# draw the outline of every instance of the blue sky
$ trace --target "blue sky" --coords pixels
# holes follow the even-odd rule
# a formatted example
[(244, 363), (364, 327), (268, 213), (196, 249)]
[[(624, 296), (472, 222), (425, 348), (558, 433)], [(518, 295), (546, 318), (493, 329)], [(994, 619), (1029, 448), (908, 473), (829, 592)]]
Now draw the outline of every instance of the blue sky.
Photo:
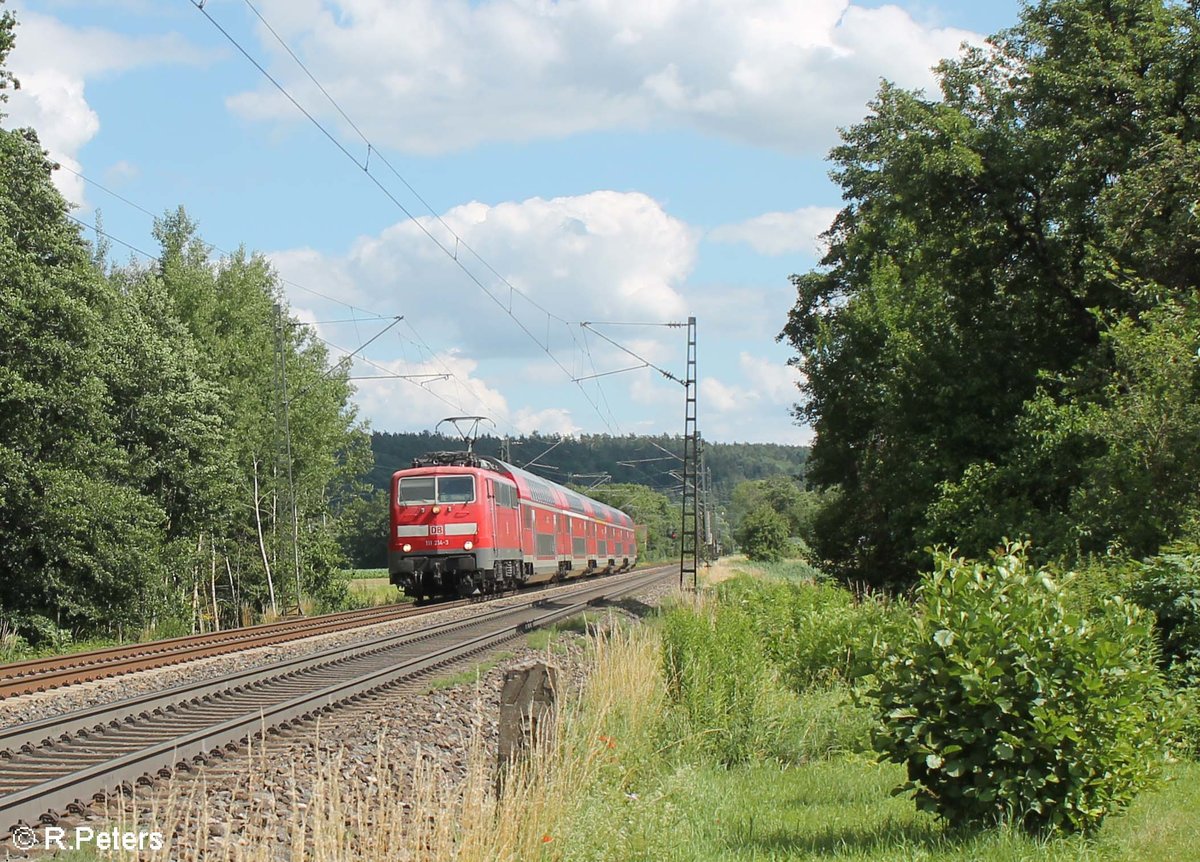
[[(56, 180), (86, 222), (100, 209), (107, 231), (142, 250), (154, 251), (149, 217), (75, 175), (75, 171), (155, 213), (181, 204), (199, 221), (203, 238), (221, 248), (248, 247), (268, 255), (285, 279), (292, 309), (330, 343), (352, 351), (382, 328), (370, 315), (405, 315), (404, 322), (369, 346), (354, 375), (443, 374), (421, 385), (394, 378), (359, 381), (361, 414), (380, 430), (421, 430), (454, 413), (489, 414), (502, 432), (679, 432), (683, 389), (649, 369), (573, 383), (578, 378), (635, 364), (577, 322), (699, 320), (700, 426), (708, 439), (805, 443), (812, 434), (792, 422), (788, 409), (798, 396), (786, 346), (774, 343), (793, 298), (788, 276), (816, 265), (817, 239), (840, 203), (824, 158), (840, 127), (857, 121), (882, 77), (913, 88), (933, 86), (929, 67), (959, 46), (1016, 22), (1017, 0), (897, 3), (835, 0), (255, 0), (255, 6), (373, 144), (371, 174), (418, 219), (411, 220), (268, 83), (188, 0), (9, 0), (21, 23), (10, 64), (24, 85), (11, 101), (6, 125), (33, 125), (63, 168)], [(208, 0), (204, 8), (360, 161), (368, 148), (241, 0)], [(676, 328), (600, 327), (603, 332), (665, 370), (683, 374), (683, 338)], [(483, 261), (460, 249), (461, 269), (424, 234), (426, 230), (451, 248), (465, 241)], [(429, 205), (429, 209), (380, 162), (382, 154)], [(507, 305), (514, 286), (511, 318), (484, 294), (487, 290)]]

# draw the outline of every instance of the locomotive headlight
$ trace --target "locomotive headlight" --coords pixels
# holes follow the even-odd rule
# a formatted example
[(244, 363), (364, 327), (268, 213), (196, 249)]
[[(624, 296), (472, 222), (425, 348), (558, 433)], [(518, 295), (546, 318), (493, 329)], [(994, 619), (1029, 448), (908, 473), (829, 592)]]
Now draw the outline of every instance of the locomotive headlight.
[(431, 509), (432, 514), (437, 514), (441, 511), (441, 507), (436, 505), (434, 505)]
[(410, 552), (412, 549), (412, 545), (407, 543), (402, 546), (402, 551), (406, 553)]
[(474, 545), (472, 541), (466, 541), (464, 544), (464, 549), (468, 551), (473, 549)]

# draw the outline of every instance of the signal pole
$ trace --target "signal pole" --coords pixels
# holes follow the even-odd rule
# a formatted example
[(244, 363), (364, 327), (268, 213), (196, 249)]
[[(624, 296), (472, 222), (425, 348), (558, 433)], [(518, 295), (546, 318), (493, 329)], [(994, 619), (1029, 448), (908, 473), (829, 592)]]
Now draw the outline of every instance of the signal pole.
[(697, 492), (699, 473), (699, 438), (696, 413), (697, 401), (696, 357), (696, 317), (690, 316), (687, 323), (687, 369), (685, 381), (685, 419), (683, 465), (683, 481), (680, 583), (681, 590), (686, 588), (689, 574), (693, 591), (697, 588), (698, 542)]

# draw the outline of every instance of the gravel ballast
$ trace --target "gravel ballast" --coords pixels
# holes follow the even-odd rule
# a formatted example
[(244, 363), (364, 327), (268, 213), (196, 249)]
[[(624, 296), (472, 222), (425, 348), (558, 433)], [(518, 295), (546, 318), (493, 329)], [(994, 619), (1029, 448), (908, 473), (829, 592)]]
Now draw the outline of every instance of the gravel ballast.
[[(9, 697), (0, 702), (0, 727), (8, 727), (65, 714), (188, 683), (216, 678), (243, 670), (264, 667), (279, 661), (311, 655), (326, 650), (389, 635), (411, 632), (437, 622), (470, 618), (482, 608), (500, 608), (520, 603), (524, 598), (513, 596), (488, 601), (477, 605), (436, 610), (431, 613), (293, 641), (282, 644), (251, 649), (160, 668), (144, 670), (44, 691)], [(540, 597), (551, 598), (572, 587), (574, 583), (538, 592)]]
[[(185, 859), (226, 859), (266, 850), (268, 858), (291, 859), (304, 834), (294, 834), (322, 776), (335, 775), (347, 787), (368, 788), (382, 773), (410, 783), (415, 772), (450, 788), (464, 780), (474, 747), (481, 747), (484, 762), (496, 763), (499, 735), (499, 700), (506, 670), (549, 659), (558, 669), (561, 687), (578, 687), (586, 668), (585, 636), (560, 631), (552, 653), (528, 648), (523, 638), (512, 641), (498, 663), (486, 660), (477, 678), (451, 685), (444, 680), (454, 669), (380, 692), (322, 715), (319, 720), (270, 735), (262, 742), (151, 787), (138, 787), (134, 799), (115, 799), (72, 821), (92, 828), (164, 831), (167, 847), (154, 858)], [(394, 632), (403, 632), (428, 624), (434, 617), (420, 617), (221, 657), (13, 699), (4, 706), (23, 705), (27, 719), (57, 714), (93, 703), (106, 703), (146, 690), (215, 676)], [(669, 579), (599, 610), (608, 624), (619, 618), (636, 619), (676, 591), (676, 585)], [(469, 617), (474, 608), (458, 608), (440, 612), (439, 620)], [(462, 670), (479, 669), (479, 663), (459, 666)]]

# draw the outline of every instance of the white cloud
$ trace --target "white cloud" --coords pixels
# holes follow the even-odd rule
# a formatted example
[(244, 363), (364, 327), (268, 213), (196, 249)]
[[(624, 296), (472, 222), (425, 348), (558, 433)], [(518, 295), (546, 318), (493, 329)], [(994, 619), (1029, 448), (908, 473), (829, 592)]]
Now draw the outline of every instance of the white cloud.
[(576, 435), (583, 430), (568, 408), (560, 407), (537, 408), (526, 406), (514, 409), (497, 385), (482, 379), (479, 361), (452, 350), (427, 357), (422, 361), (399, 360), (356, 362), (354, 375), (369, 378), (355, 380), (357, 402), (376, 428), (432, 429), (449, 414), (482, 415), (492, 419), (501, 434), (526, 434), (536, 431), (548, 434)]
[[(909, 87), (932, 87), (931, 65), (955, 53), (963, 40), (982, 41), (970, 31), (922, 26), (897, 6), (866, 8), (841, 0), (746, 0), (718, 3), (695, 0), (489, 0), (414, 0), (402, 4), (365, 0), (263, 0), (263, 12), (334, 97), (378, 144), (419, 152), (445, 152), (496, 140), (521, 141), (593, 130), (683, 126), (788, 152), (823, 150), (834, 140), (836, 127), (855, 121), (883, 76)], [(337, 120), (329, 104), (264, 29), (259, 29), (273, 69), (305, 106)], [(294, 108), (269, 86), (231, 96), (229, 105), (246, 118), (298, 120)]]
[(799, 399), (797, 385), (803, 376), (795, 368), (779, 361), (740, 352), (737, 366), (742, 378), (740, 383), (727, 383), (715, 377), (707, 376), (700, 380), (700, 397), (703, 401), (706, 409), (721, 413), (750, 410), (761, 411), (762, 406), (789, 407)]
[[(272, 263), (284, 278), (294, 316), (314, 327), (337, 357), (371, 342), (364, 354), (384, 369), (359, 361), (355, 374), (451, 374), (451, 379), (414, 384), (391, 379), (361, 381), (358, 402), (379, 428), (428, 428), (449, 414), (485, 414), (501, 424), (502, 433), (542, 432), (572, 434), (584, 430), (575, 413), (583, 410), (593, 427), (598, 419), (612, 431), (615, 416), (597, 379), (584, 380), (576, 389), (568, 378), (589, 377), (632, 362), (576, 323), (547, 325), (547, 316), (514, 293), (513, 311), (534, 337), (526, 334), (420, 232), (402, 224), (354, 241), (345, 255), (324, 255), (308, 248), (271, 253)], [(685, 249), (637, 250), (634, 231), (644, 239), (657, 233), (636, 218), (590, 217), (588, 207), (602, 205), (605, 195), (591, 201), (530, 201), (490, 208), (474, 203), (442, 216), (510, 280), (568, 320), (591, 311), (606, 319), (623, 316), (612, 308), (628, 308), (638, 320), (658, 311), (665, 296), (668, 312), (683, 301), (671, 287), (689, 268), (694, 242), (681, 224), (674, 235)], [(615, 203), (662, 220), (666, 216), (639, 196)], [(631, 346), (656, 359), (665, 354), (659, 343), (633, 339)], [(368, 309), (405, 315), (398, 324), (372, 316)], [(624, 282), (643, 286), (625, 295), (615, 288)], [(566, 253), (539, 258), (544, 249), (564, 246)], [(425, 224), (431, 230), (445, 230), (435, 217)], [(548, 336), (554, 360), (540, 347)], [(486, 275), (487, 270), (476, 262), (471, 271)], [(545, 217), (549, 209), (572, 217)], [(662, 260), (677, 259), (664, 271)], [(571, 406), (553, 403), (558, 396)], [(487, 367), (486, 381), (477, 369)]]
[(713, 377), (705, 377), (700, 381), (699, 398), (709, 407), (719, 413), (729, 412), (740, 408), (749, 400), (753, 400), (753, 393), (747, 393), (736, 388), (728, 385)]
[[(447, 414), (478, 414), (493, 417), (502, 433), (609, 431), (625, 433), (656, 416), (650, 427), (675, 429), (683, 423), (683, 389), (651, 368), (571, 384), (570, 380), (637, 366), (640, 361), (574, 324), (553, 323), (517, 295), (512, 309), (534, 337), (527, 336), (409, 221), (354, 240), (342, 255), (297, 248), (270, 255), (282, 275), (357, 307), (406, 317), (366, 349), (365, 354), (394, 374), (453, 373), (452, 379), (418, 385), (389, 379), (360, 381), (359, 403), (378, 428), (430, 429)], [(699, 318), (701, 370), (699, 405), (703, 431), (710, 439), (801, 441), (806, 433), (793, 425), (788, 409), (797, 399), (797, 372), (786, 366), (786, 349), (769, 345), (786, 311), (786, 284), (773, 289), (687, 282), (696, 254), (696, 230), (672, 217), (645, 194), (598, 192), (575, 197), (459, 206), (440, 216), (506, 278), (567, 321), (676, 321), (694, 312)], [(637, 355), (682, 377), (686, 339), (679, 328), (630, 328), (595, 325)], [(349, 352), (385, 329), (389, 320), (368, 320), (359, 312), (357, 324), (319, 325), (320, 336)], [(297, 316), (307, 322), (351, 317), (345, 308), (285, 284)], [(421, 224), (445, 242), (446, 228), (434, 216)], [(471, 268), (493, 290), (497, 281), (480, 265)], [(360, 362), (355, 374), (385, 373)], [(540, 347), (548, 335), (557, 365)], [(470, 263), (470, 253), (460, 247), (460, 259)], [(496, 292), (507, 307), (508, 292)]]
[(511, 422), (520, 433), (528, 434), (536, 431), (545, 434), (559, 434), (569, 436), (578, 435), (583, 429), (573, 419), (569, 410), (562, 408), (549, 408), (541, 410), (533, 410), (525, 408), (517, 411), (511, 418)]
[[(77, 154), (100, 130), (100, 120), (86, 100), (85, 89), (87, 80), (100, 75), (118, 73), (142, 66), (170, 63), (196, 63), (204, 57), (177, 34), (132, 37), (96, 28), (72, 28), (52, 17), (25, 10), (15, 3), (18, 18), (16, 45), (7, 63), (20, 82), (20, 89), (11, 93), (5, 125), (11, 128), (28, 126), (37, 130), (40, 141), (54, 159), (76, 172), (83, 171)], [(54, 172), (54, 183), (68, 200), (81, 206), (85, 201), (83, 181), (67, 170)]]
[[(743, 351), (737, 356), (736, 369), (731, 362), (721, 370), (726, 379), (707, 376), (700, 378), (699, 410), (705, 434), (711, 439), (757, 441), (803, 444), (811, 443), (812, 429), (796, 426), (789, 409), (800, 397), (796, 386), (802, 375), (782, 360), (759, 356)], [(741, 378), (730, 383), (727, 377), (735, 375)]]
[(809, 206), (788, 212), (769, 212), (738, 223), (718, 227), (707, 233), (706, 239), (715, 242), (730, 243), (743, 242), (748, 244), (761, 254), (772, 255), (800, 252), (823, 258), (826, 244), (819, 238), (830, 226), (838, 210), (830, 207)]
[[(379, 379), (362, 379), (354, 382), (358, 390), (356, 400), (376, 428), (432, 428), (443, 418), (452, 413), (490, 416), (494, 421), (505, 422), (509, 419), (508, 401), (501, 392), (477, 376), (479, 362), (451, 350), (414, 363), (400, 359), (356, 364), (355, 375), (375, 375)], [(403, 380), (399, 376), (431, 375), (424, 379)], [(438, 375), (451, 375), (446, 379), (433, 379)]]
[[(439, 217), (397, 223), (376, 235), (359, 237), (344, 256), (327, 256), (307, 248), (271, 253), (272, 262), (283, 276), (352, 304), (406, 315), (413, 323), (451, 343), (464, 345), (474, 356), (541, 356), (544, 343), (576, 377), (591, 373), (591, 361), (601, 362), (610, 353), (599, 338), (587, 336), (593, 354), (589, 362), (583, 334), (576, 324), (552, 320), (533, 303), (566, 320), (674, 321), (687, 314), (681, 285), (695, 263), (696, 233), (644, 194), (600, 191), (578, 196), (487, 205), (475, 202), (456, 207)], [(453, 253), (457, 243), (447, 226), (517, 290), (513, 291), (464, 247), (458, 246), (458, 260), (486, 289), (492, 299), (429, 239), (426, 230)], [(652, 341), (634, 343), (652, 359), (659, 356)], [(311, 305), (312, 297), (295, 294), (296, 301)], [(509, 309), (528, 334), (508, 316)]]
[(126, 160), (119, 160), (104, 170), (104, 180), (110, 185), (121, 185), (135, 179), (140, 175), (140, 171), (136, 165)]
[(797, 387), (804, 377), (796, 367), (771, 359), (752, 355), (746, 352), (740, 352), (738, 364), (744, 378), (750, 382), (757, 396), (772, 404), (790, 406), (800, 400), (800, 393)]

